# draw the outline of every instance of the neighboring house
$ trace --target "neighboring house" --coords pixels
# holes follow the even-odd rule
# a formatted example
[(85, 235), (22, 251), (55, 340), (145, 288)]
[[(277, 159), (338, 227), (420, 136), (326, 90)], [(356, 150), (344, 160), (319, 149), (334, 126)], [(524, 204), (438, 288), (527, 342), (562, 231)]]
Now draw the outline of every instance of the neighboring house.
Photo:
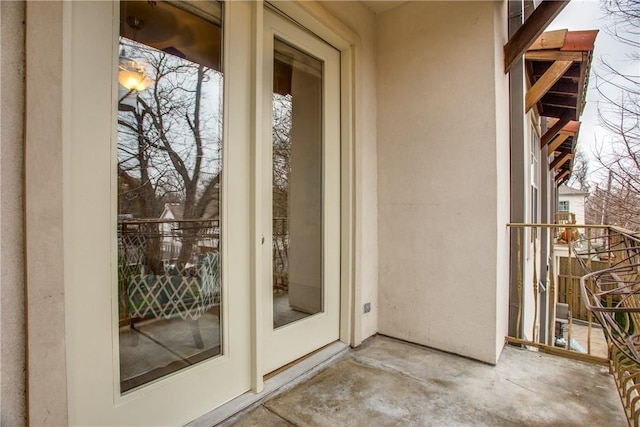
[(589, 194), (588, 192), (572, 188), (565, 185), (561, 185), (558, 190), (558, 212), (569, 212), (575, 215), (576, 224), (585, 224), (585, 201)]
[[(522, 323), (516, 312), (533, 292), (528, 279), (520, 299), (514, 272), (517, 266), (545, 271), (549, 243), (527, 234), (527, 250), (518, 253), (509, 223), (551, 222), (557, 186), (569, 178), (595, 34), (556, 32), (538, 37), (567, 2), (500, 1), (461, 2), (401, 1), (258, 1), (200, 2), (2, 2), (2, 100), (2, 204), (2, 424), (59, 425), (174, 425), (187, 423), (246, 392), (261, 393), (266, 375), (334, 341), (354, 348), (376, 332), (493, 364), (498, 362), (507, 335), (524, 337), (536, 321), (544, 331), (550, 303), (540, 290), (540, 313), (525, 312)], [(135, 344), (122, 335), (135, 332), (118, 322), (118, 302), (128, 285), (117, 286), (117, 179), (116, 153), (121, 136), (120, 113), (133, 120), (127, 142), (147, 150), (129, 150), (131, 163), (152, 152), (163, 157), (145, 171), (157, 174), (156, 187), (177, 175), (191, 198), (206, 192), (185, 169), (207, 154), (206, 150), (184, 154), (170, 147), (191, 131), (202, 148), (216, 146), (215, 138), (203, 139), (198, 130), (219, 127), (222, 140), (220, 225), (221, 305), (198, 320), (217, 334), (211, 343), (189, 323), (180, 324), (191, 337), (180, 344), (192, 353), (159, 350), (158, 357), (181, 357), (137, 376), (126, 370), (141, 365)], [(159, 108), (168, 105), (148, 96), (145, 68), (121, 55), (117, 45), (121, 27), (125, 37), (162, 52), (206, 66), (212, 72), (204, 79), (201, 66), (180, 71), (219, 86), (206, 89), (204, 99), (216, 118), (201, 127), (193, 118), (206, 113), (180, 98), (168, 107), (187, 125), (167, 124), (166, 132), (183, 131), (171, 139), (157, 129), (164, 124), (147, 122), (151, 101)], [(289, 284), (307, 317), (274, 330), (271, 288), (273, 223), (273, 117), (282, 118), (291, 142), (288, 182)], [(125, 109), (117, 102), (118, 82), (140, 92), (140, 109)], [(293, 102), (290, 117), (272, 106), (272, 101)], [(184, 304), (182, 294), (161, 295), (163, 304)], [(179, 221), (180, 214), (168, 204), (163, 217)], [(160, 275), (153, 283), (165, 282), (170, 290), (174, 277)], [(189, 286), (198, 287), (204, 278), (196, 270)]]
[(184, 210), (182, 205), (178, 203), (165, 203), (165, 207), (159, 219), (162, 221), (159, 226), (162, 234), (162, 258), (165, 265), (175, 262), (179, 255), (182, 244), (182, 240), (179, 235), (177, 235), (175, 231), (178, 227), (176, 222), (168, 222), (171, 220), (182, 220)]

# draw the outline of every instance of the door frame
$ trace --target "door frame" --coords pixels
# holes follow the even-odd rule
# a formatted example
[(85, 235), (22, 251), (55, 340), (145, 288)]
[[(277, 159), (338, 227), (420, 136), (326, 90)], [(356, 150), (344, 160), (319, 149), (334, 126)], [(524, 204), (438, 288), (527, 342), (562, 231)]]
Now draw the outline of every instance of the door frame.
[[(263, 325), (265, 375), (274, 370), (339, 339), (340, 309), (340, 187), (340, 67), (339, 51), (322, 39), (293, 23), (280, 13), (267, 8), (264, 15), (263, 60), (263, 73), (264, 103), (262, 114), (268, 118), (262, 133), (263, 169), (262, 191), (264, 204), (259, 214), (262, 218), (264, 242), (262, 249), (264, 273), (262, 280), (263, 290), (267, 293), (263, 301), (265, 313)], [(272, 176), (273, 170), (272, 151), (273, 147), (272, 136), (272, 94), (275, 40), (276, 38), (323, 62), (321, 119), (322, 137), (320, 154), (321, 158), (321, 251), (321, 311), (277, 328), (273, 328), (273, 309), (272, 216)]]
[(252, 166), (254, 171), (252, 195), (254, 209), (252, 233), (254, 240), (252, 254), (254, 269), (252, 273), (252, 309), (255, 316), (252, 320), (252, 339), (255, 350), (252, 362), (252, 392), (261, 392), (264, 387), (264, 317), (263, 303), (265, 299), (263, 278), (270, 266), (264, 263), (262, 239), (262, 221), (261, 210), (264, 205), (263, 160), (263, 125), (264, 85), (263, 72), (264, 14), (267, 7), (290, 19), (337, 49), (340, 53), (340, 136), (341, 140), (340, 155), (340, 187), (341, 191), (340, 210), (340, 301), (339, 340), (347, 345), (356, 346), (362, 341), (360, 326), (361, 319), (355, 306), (359, 263), (356, 257), (356, 214), (362, 211), (357, 208), (362, 202), (356, 199), (356, 171), (361, 168), (356, 165), (355, 146), (356, 139), (355, 112), (355, 52), (359, 44), (359, 37), (352, 31), (315, 2), (295, 1), (257, 1), (255, 5), (255, 27), (253, 51), (254, 57), (255, 93), (253, 109), (254, 117), (252, 125), (253, 141)]

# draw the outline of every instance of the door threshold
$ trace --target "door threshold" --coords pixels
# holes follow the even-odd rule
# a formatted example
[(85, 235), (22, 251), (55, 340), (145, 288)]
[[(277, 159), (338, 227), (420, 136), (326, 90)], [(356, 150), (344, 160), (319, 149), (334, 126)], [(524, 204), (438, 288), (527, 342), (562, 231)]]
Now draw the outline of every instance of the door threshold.
[(246, 410), (253, 409), (267, 399), (307, 379), (322, 369), (329, 363), (348, 351), (349, 346), (341, 341), (336, 341), (305, 357), (300, 359), (298, 363), (289, 365), (282, 371), (278, 370), (265, 381), (263, 391), (259, 393), (248, 391), (213, 410), (188, 423), (185, 427), (208, 427), (217, 425)]

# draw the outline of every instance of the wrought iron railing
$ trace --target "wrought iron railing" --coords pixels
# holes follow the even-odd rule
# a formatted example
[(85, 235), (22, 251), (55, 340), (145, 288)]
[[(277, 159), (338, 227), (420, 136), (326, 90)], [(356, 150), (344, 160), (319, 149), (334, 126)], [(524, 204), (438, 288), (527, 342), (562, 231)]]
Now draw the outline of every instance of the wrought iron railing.
[[(630, 426), (640, 426), (640, 235), (612, 227), (601, 246), (594, 253), (589, 253), (590, 257), (603, 258), (610, 264), (608, 268), (593, 270), (581, 278), (581, 290), (585, 304), (603, 327), (609, 346), (609, 362)], [(588, 263), (583, 263), (585, 269), (590, 270)]]
[[(579, 278), (586, 273), (580, 266), (576, 250), (590, 250), (589, 243), (591, 236), (600, 236), (609, 227), (568, 224), (509, 224), (512, 234), (513, 254), (512, 279), (515, 283), (510, 309), (514, 320), (511, 326), (511, 341), (536, 347), (544, 351), (567, 355), (571, 357), (598, 363), (605, 364), (607, 353), (604, 339), (592, 316), (581, 301), (579, 286)], [(565, 306), (570, 314), (566, 316), (557, 316), (556, 310)], [(594, 260), (588, 263), (598, 262)]]
[[(542, 351), (590, 362), (610, 365), (630, 426), (640, 426), (640, 234), (610, 226), (590, 226), (571, 224), (510, 224), (516, 253), (514, 273), (516, 298), (512, 299), (511, 309), (516, 310), (514, 336), (507, 337), (507, 342), (536, 348)], [(566, 302), (570, 313), (566, 322), (556, 316), (557, 302)], [(539, 243), (544, 232), (548, 243), (548, 263), (541, 261)], [(541, 316), (546, 316), (546, 329), (543, 334), (538, 328)], [(601, 340), (604, 346), (595, 351), (593, 342)], [(558, 332), (568, 334), (559, 343)], [(548, 315), (541, 308), (543, 295)], [(548, 265), (549, 271), (543, 271), (543, 265)]]

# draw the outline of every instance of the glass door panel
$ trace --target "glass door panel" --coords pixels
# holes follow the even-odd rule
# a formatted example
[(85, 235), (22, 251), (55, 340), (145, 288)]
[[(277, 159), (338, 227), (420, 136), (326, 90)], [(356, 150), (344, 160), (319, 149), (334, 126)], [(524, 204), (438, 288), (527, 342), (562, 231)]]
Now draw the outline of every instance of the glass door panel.
[(118, 270), (120, 391), (127, 391), (222, 353), (220, 220), (222, 161), (222, 101), (223, 97), (221, 4), (214, 2), (184, 3), (135, 1), (121, 3), (120, 18), (117, 170), (118, 206)]
[(273, 196), (272, 203), (273, 227), (273, 327), (277, 328), (323, 310), (322, 240), (322, 114), (323, 62), (283, 41), (276, 38), (274, 42), (272, 127), (273, 148), (272, 178)]
[(268, 290), (265, 309), (263, 374), (276, 369), (337, 339), (339, 334), (340, 282), (340, 53), (321, 39), (270, 10), (266, 10), (264, 30), (264, 136), (265, 144), (263, 162), (265, 174), (263, 183), (266, 196), (262, 215), (264, 228), (268, 237), (263, 253), (265, 266), (264, 289)]

